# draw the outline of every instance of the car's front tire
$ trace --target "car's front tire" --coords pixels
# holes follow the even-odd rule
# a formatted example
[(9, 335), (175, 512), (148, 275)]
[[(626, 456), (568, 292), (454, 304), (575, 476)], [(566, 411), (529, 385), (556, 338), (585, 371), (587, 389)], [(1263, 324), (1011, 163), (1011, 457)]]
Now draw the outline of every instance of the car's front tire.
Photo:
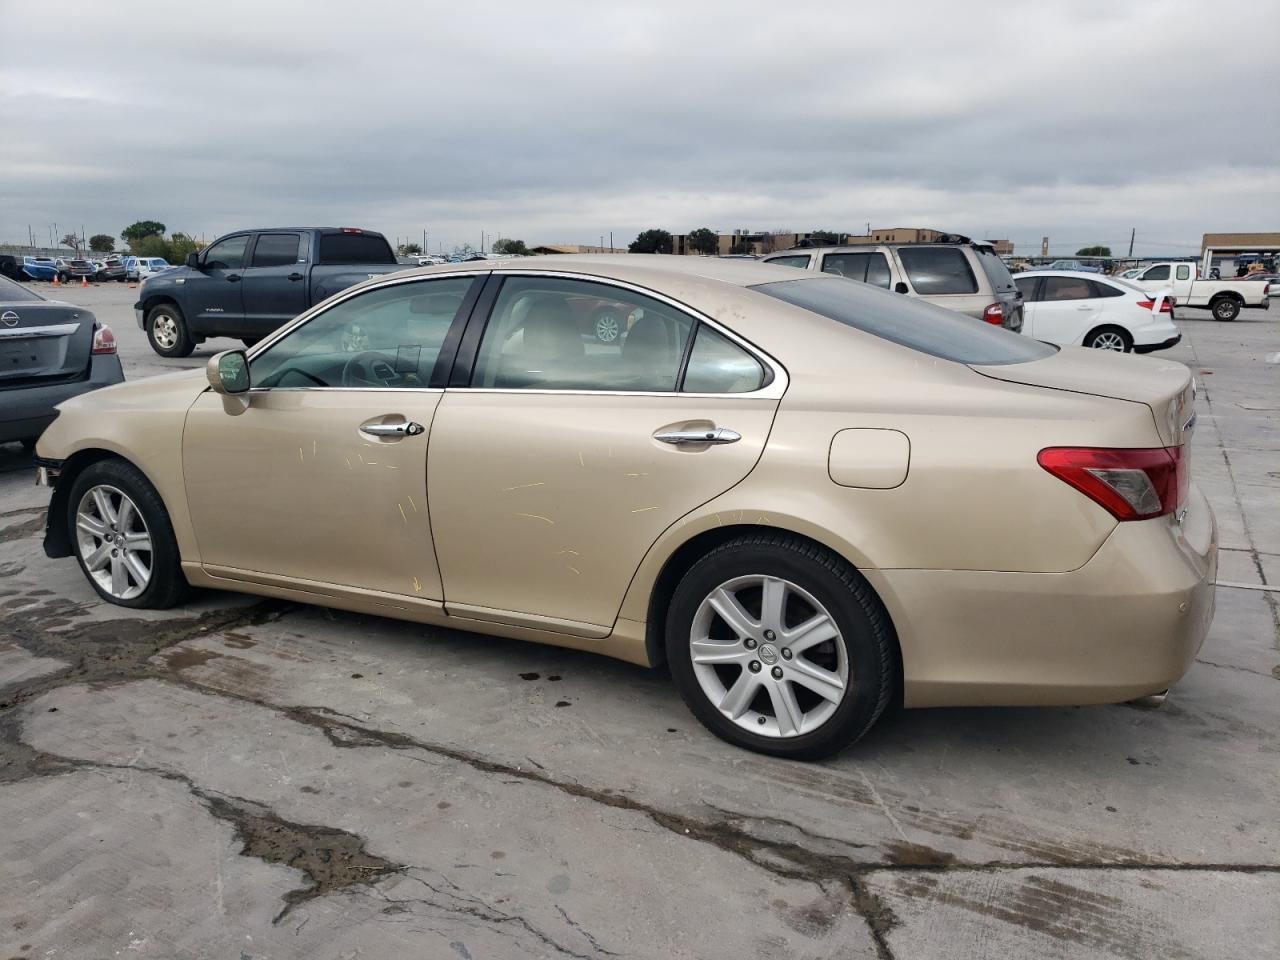
[(190, 356), (196, 344), (190, 335), (182, 311), (173, 303), (164, 303), (155, 307), (147, 314), (146, 329), (148, 340), (153, 350), (162, 357), (175, 358)]
[(75, 554), (82, 570), (93, 588), (104, 600), (126, 607), (160, 609), (171, 607), (183, 601), (191, 590), (181, 570), (180, 557), (169, 515), (157, 491), (139, 470), (124, 460), (112, 459), (92, 463), (75, 480), (68, 498), (67, 530), (71, 531)]
[(676, 588), (666, 619), (666, 652), (676, 686), (693, 713), (716, 735), (737, 746), (780, 757), (815, 759), (832, 754), (856, 741), (871, 727), (890, 702), (897, 676), (898, 646), (887, 613), (865, 579), (847, 562), (819, 546), (792, 536), (762, 534), (735, 539), (711, 551), (692, 566)]
[(1220, 321), (1234, 321), (1240, 312), (1240, 303), (1233, 298), (1228, 296), (1221, 296), (1213, 301), (1210, 306), (1214, 318)]

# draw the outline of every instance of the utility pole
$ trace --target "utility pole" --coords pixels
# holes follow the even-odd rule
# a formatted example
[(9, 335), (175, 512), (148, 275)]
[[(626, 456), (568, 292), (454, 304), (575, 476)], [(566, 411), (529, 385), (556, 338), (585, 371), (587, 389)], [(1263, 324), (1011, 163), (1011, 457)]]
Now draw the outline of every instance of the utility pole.
[(1133, 255), (1134, 243), (1134, 239), (1136, 235), (1136, 227), (1131, 229), (1131, 237), (1129, 246), (1128, 255), (1131, 258)]
[(613, 234), (610, 230), (609, 236), (610, 242), (609, 246), (610, 250), (610, 254), (614, 252)]

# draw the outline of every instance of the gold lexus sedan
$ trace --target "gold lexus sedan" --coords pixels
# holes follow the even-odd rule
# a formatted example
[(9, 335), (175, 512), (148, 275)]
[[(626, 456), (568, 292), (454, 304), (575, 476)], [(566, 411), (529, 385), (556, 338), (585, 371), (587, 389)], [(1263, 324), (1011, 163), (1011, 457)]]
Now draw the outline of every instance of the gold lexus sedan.
[[(135, 382), (66, 402), (38, 445), (40, 477), (53, 488), (45, 550), (53, 557), (75, 556), (96, 592), (124, 607), (170, 607), (193, 586), (242, 591), (603, 653), (645, 666), (666, 662), (688, 707), (720, 738), (783, 757), (817, 758), (855, 741), (897, 697), (907, 706), (1086, 704), (1125, 701), (1164, 691), (1189, 668), (1214, 612), (1215, 518), (1187, 473), (1194, 390), (1188, 370), (1177, 362), (1053, 346), (860, 283), (749, 262), (685, 257), (619, 256), (525, 259), (443, 265), (371, 279), (311, 309), (249, 351), (219, 353), (200, 371)], [(581, 319), (602, 302), (618, 305), (620, 335), (605, 343)]]

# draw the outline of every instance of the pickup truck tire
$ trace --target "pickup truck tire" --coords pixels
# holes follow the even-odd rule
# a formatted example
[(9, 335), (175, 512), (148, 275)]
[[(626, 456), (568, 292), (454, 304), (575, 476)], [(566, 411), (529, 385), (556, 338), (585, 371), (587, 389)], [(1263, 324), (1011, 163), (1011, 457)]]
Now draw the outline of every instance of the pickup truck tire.
[(1129, 353), (1133, 348), (1133, 341), (1131, 335), (1121, 327), (1108, 325), (1099, 327), (1093, 330), (1084, 338), (1083, 345), (1088, 348), (1108, 350)]
[(1210, 304), (1210, 309), (1215, 319), (1222, 321), (1234, 321), (1240, 312), (1240, 303), (1234, 298), (1227, 295), (1221, 295), (1213, 300)]
[(163, 303), (151, 309), (147, 315), (146, 330), (148, 340), (154, 352), (163, 357), (176, 358), (189, 356), (195, 348), (195, 343), (188, 331), (182, 312), (174, 303)]

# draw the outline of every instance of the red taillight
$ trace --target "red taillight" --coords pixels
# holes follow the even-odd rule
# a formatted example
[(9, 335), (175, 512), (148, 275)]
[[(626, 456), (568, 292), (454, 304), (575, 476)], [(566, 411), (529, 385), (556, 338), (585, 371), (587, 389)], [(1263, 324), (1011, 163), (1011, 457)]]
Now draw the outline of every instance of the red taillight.
[(994, 303), (987, 306), (983, 312), (983, 320), (994, 325), (1002, 325), (1005, 317), (1004, 312), (1004, 306), (1000, 303)]
[(100, 323), (95, 327), (91, 351), (93, 355), (106, 354), (114, 354), (118, 351), (114, 335), (109, 326)]
[(358, 228), (351, 228), (341, 228), (341, 232), (345, 234), (361, 234), (363, 233), (362, 229)]
[(1041, 450), (1036, 460), (1047, 471), (1080, 491), (1106, 509), (1121, 521), (1142, 520), (1171, 514), (1184, 499), (1189, 488), (1189, 473), (1183, 446), (1165, 448), (1091, 448), (1055, 447)]
[[(1173, 298), (1166, 297), (1162, 299), (1159, 313), (1172, 313), (1173, 307)], [(1154, 306), (1155, 300), (1145, 300), (1136, 302), (1140, 308), (1150, 311)]]

